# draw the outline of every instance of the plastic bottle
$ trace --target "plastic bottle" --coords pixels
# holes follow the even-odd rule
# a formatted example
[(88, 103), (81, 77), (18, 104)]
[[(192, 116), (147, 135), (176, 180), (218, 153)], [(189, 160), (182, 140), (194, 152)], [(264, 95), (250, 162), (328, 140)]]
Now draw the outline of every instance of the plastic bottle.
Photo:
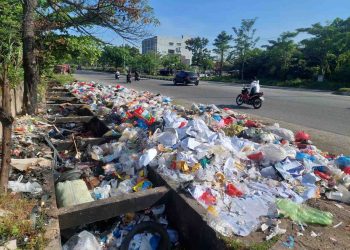
[(342, 185), (339, 185), (338, 187), (338, 191), (334, 191), (326, 193), (326, 197), (331, 200), (335, 200), (340, 201), (346, 203), (350, 203), (350, 193), (347, 188)]
[(331, 225), (333, 216), (332, 214), (328, 212), (324, 212), (317, 209), (312, 208), (305, 205), (298, 204), (290, 200), (286, 199), (277, 199), (276, 202), (277, 207), (281, 214), (282, 214), (287, 217), (289, 217), (294, 221), (301, 223), (310, 223), (324, 225)]

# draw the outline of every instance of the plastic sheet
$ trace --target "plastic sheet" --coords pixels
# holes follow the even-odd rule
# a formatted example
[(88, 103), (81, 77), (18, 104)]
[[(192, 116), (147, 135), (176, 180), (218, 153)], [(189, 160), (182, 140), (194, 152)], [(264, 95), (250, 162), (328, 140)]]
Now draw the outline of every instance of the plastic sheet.
[(324, 225), (331, 225), (333, 216), (332, 214), (328, 212), (324, 212), (304, 205), (297, 204), (289, 200), (285, 199), (278, 199), (276, 202), (277, 207), (280, 213), (285, 216), (290, 218), (294, 221), (298, 222), (299, 223), (308, 223)]

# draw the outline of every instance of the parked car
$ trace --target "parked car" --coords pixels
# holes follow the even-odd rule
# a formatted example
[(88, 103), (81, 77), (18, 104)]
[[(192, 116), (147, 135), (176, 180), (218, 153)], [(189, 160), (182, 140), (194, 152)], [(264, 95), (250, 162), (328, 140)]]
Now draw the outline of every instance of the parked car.
[(192, 83), (196, 85), (200, 84), (199, 83), (199, 77), (197, 73), (193, 72), (183, 71), (179, 71), (175, 76), (173, 80), (174, 85), (177, 85), (178, 83), (182, 83), (186, 85)]

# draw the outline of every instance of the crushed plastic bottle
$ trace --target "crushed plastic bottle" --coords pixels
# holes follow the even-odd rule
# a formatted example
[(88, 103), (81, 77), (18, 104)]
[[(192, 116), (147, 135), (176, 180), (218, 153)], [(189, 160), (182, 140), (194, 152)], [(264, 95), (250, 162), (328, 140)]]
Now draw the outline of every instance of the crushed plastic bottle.
[(277, 198), (276, 203), (279, 213), (286, 217), (290, 218), (294, 221), (300, 223), (308, 223), (324, 225), (331, 225), (333, 216), (330, 212), (324, 212), (317, 209), (312, 208), (305, 205), (298, 204), (290, 200), (286, 199), (278, 199)]
[(338, 191), (334, 191), (326, 193), (327, 198), (331, 200), (335, 200), (340, 201), (346, 203), (350, 203), (350, 191), (348, 191), (348, 189), (342, 185), (339, 185), (338, 187)]

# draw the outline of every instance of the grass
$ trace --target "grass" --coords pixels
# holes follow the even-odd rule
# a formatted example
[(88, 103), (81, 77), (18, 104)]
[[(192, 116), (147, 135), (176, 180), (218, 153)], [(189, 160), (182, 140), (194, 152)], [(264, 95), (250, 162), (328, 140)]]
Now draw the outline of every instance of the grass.
[[(350, 82), (346, 83), (342, 82), (329, 81), (319, 82), (311, 80), (301, 79), (297, 78), (297, 79), (288, 80), (284, 81), (267, 79), (259, 79), (262, 86), (276, 86), (281, 87), (304, 88), (309, 89), (328, 90), (333, 90), (343, 89), (344, 92), (350, 91)], [(231, 76), (213, 76), (209, 77), (204, 77), (200, 80), (211, 81), (223, 82), (232, 83), (248, 83), (251, 81), (247, 80), (243, 81), (235, 78)]]
[(271, 248), (280, 240), (281, 236), (276, 236), (271, 239), (270, 240), (257, 243), (253, 243), (253, 244), (248, 246), (238, 239), (233, 239), (225, 237), (223, 239), (228, 249), (237, 250), (267, 250)]
[(53, 83), (61, 85), (72, 82), (75, 80), (73, 76), (70, 74), (64, 75), (66, 74), (51, 74), (53, 75), (45, 76), (41, 79), (40, 85), (39, 83), (38, 88), (39, 100), (43, 100), (46, 94), (47, 87), (49, 83)]
[[(5, 195), (0, 195), (0, 208), (8, 213), (0, 218), (0, 246), (7, 242), (16, 238), (17, 242), (17, 246), (21, 249), (43, 249), (46, 244), (46, 241), (44, 237), (45, 227), (44, 229), (45, 222), (43, 214), (40, 214), (39, 218), (36, 218), (36, 222), (34, 226), (30, 219), (31, 213), (37, 202), (33, 200), (23, 199), (18, 197), (10, 194)], [(23, 239), (29, 239), (26, 241)]]
[(226, 82), (235, 82), (239, 81), (231, 76), (211, 76), (209, 77), (201, 77), (200, 79), (205, 81), (209, 81)]
[(75, 80), (73, 76), (70, 74), (54, 74), (48, 77), (48, 82), (53, 82), (57, 83), (61, 85), (72, 82)]

